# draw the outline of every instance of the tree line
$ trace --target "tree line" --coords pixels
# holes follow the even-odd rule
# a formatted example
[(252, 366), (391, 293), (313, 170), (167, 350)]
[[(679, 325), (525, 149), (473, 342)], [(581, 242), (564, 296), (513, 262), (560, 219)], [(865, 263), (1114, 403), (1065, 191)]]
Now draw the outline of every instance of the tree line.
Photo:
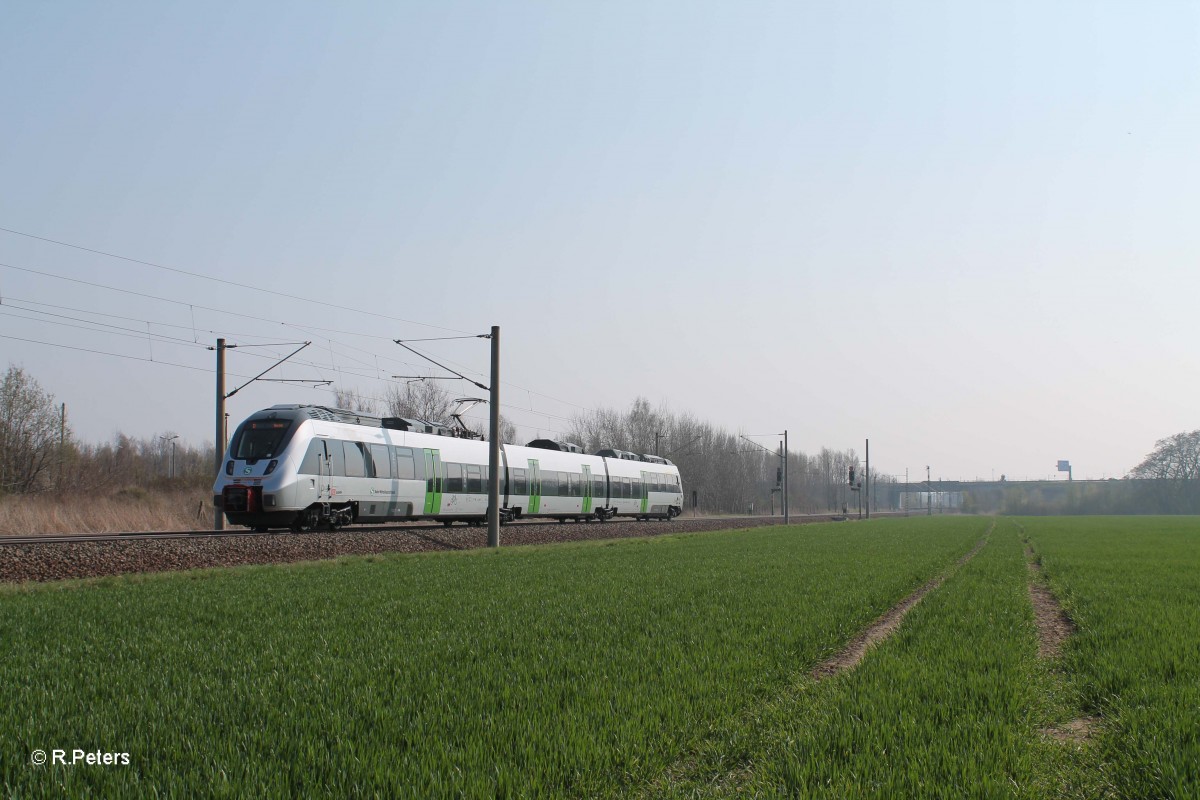
[[(19, 494), (55, 490), (91, 492), (131, 486), (175, 485), (201, 488), (211, 484), (215, 457), (212, 442), (193, 446), (170, 431), (139, 439), (118, 432), (110, 442), (92, 444), (76, 439), (62, 406), (21, 367), (9, 366), (0, 389), (0, 494)], [(751, 439), (686, 413), (654, 408), (640, 397), (625, 411), (603, 409), (576, 414), (563, 437), (590, 453), (607, 448), (665, 456), (679, 467), (685, 487), (685, 506), (715, 513), (765, 513), (781, 510), (783, 465), (776, 442)], [(1159, 440), (1153, 451), (1122, 480), (1102, 488), (1080, 486), (1069, 495), (1049, 497), (1014, 491), (995, 504), (1001, 513), (1200, 513), (1200, 429)], [(787, 455), (787, 489), (792, 513), (855, 512), (860, 496), (848, 486), (850, 468), (855, 468), (856, 481), (862, 481), (864, 468), (855, 451), (824, 448), (813, 454), (792, 450)], [(363, 413), (412, 418), (452, 427), (459, 402), (439, 384), (426, 381), (391, 386), (380, 401), (350, 389), (335, 390), (335, 406)], [(515, 425), (501, 417), (501, 440), (519, 444)], [(462, 425), (486, 437), (486, 422), (459, 416)], [(880, 488), (896, 480), (873, 470), (869, 480)]]
[(6, 455), (0, 462), (0, 494), (22, 494), (52, 490), (68, 490), (72, 492), (94, 492), (132, 486), (163, 485), (198, 486), (211, 484), (215, 457), (211, 443), (193, 446), (170, 432), (139, 439), (119, 433), (108, 443), (94, 444), (79, 441), (70, 428), (65, 409), (22, 368), (10, 366), (0, 384), (0, 451)]
[[(703, 512), (730, 513), (766, 513), (771, 509), (781, 511), (784, 468), (780, 447), (766, 445), (688, 414), (653, 408), (645, 398), (637, 398), (626, 412), (604, 409), (574, 415), (566, 434), (568, 440), (581, 446), (586, 453), (608, 448), (663, 456), (679, 466), (685, 489), (685, 505)], [(854, 466), (856, 481), (865, 477), (863, 465), (853, 449), (841, 451), (824, 448), (817, 454), (809, 454), (789, 448), (786, 461), (787, 491), (791, 514), (853, 511), (859, 499), (849, 486), (849, 470)], [(871, 480), (882, 483), (894, 480), (872, 470)]]

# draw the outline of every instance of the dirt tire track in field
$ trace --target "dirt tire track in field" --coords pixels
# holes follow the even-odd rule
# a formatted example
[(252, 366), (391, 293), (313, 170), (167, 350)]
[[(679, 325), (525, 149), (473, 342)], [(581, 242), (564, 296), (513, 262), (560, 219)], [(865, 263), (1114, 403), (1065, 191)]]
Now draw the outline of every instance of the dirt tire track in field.
[(852, 639), (842, 651), (815, 667), (809, 674), (814, 680), (823, 680), (854, 668), (859, 664), (871, 647), (892, 635), (899, 627), (905, 616), (928, 594), (933, 591), (982, 550), (995, 526), (994, 521), (984, 536), (971, 551), (958, 560), (953, 568), (934, 578), (891, 608), (867, 628)]
[[(869, 648), (892, 634), (899, 626), (905, 615), (926, 595), (937, 588), (983, 549), (995, 527), (994, 520), (977, 544), (952, 566), (898, 603), (852, 640), (839, 654), (815, 667), (806, 677), (819, 681), (853, 668), (860, 662)], [(696, 770), (695, 753), (683, 756), (634, 796), (642, 799), (661, 796), (667, 788), (679, 783)], [(716, 796), (731, 796), (741, 794), (737, 787), (747, 780), (750, 770), (749, 766), (744, 764), (735, 770), (712, 779), (706, 786)]]
[(1047, 585), (1040, 565), (1032, 549), (1026, 545), (1027, 566), (1030, 574), (1029, 591), (1034, 612), (1039, 641), (1038, 654), (1039, 658), (1055, 658), (1059, 656), (1067, 639), (1076, 631), (1076, 627)]
[[(1066, 642), (1078, 629), (1048, 586), (1039, 561), (1027, 539), (1025, 552), (1030, 579), (1029, 590), (1038, 636), (1038, 657), (1042, 659), (1055, 659), (1059, 657)], [(1065, 744), (1070, 743), (1078, 744), (1089, 740), (1100, 721), (1095, 717), (1088, 716), (1074, 719), (1061, 725), (1040, 729), (1039, 734)]]

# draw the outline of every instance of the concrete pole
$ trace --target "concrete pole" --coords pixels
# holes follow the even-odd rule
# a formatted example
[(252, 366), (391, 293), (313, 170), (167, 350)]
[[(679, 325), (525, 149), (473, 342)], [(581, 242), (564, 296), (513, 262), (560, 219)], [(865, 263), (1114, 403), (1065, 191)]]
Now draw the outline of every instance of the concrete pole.
[[(225, 342), (225, 338), (218, 338), (216, 352), (216, 412), (214, 446), (216, 452), (215, 463), (216, 475), (219, 476), (223, 467), (225, 444)], [(223, 509), (214, 506), (214, 530), (224, 530), (224, 516)]]
[(789, 525), (790, 517), (789, 497), (788, 484), (788, 433), (785, 428), (784, 435), (784, 482), (782, 500), (784, 523)]
[(489, 439), (488, 532), (488, 546), (498, 548), (500, 545), (500, 495), (499, 491), (500, 473), (500, 399), (499, 354), (500, 326), (491, 326), (491, 359)]
[(866, 518), (870, 520), (870, 467), (869, 444), (869, 439), (865, 439), (866, 465), (864, 480), (864, 489), (865, 495), (864, 502), (866, 513)]

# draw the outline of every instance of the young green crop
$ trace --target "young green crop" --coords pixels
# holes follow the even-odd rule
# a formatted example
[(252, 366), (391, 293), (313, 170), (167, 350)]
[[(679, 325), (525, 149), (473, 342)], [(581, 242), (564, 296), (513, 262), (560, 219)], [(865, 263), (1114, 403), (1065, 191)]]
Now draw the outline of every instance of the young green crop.
[(1022, 521), (1051, 583), (1080, 629), (1065, 654), (1065, 667), (1078, 677), (1086, 713), (1099, 717), (1099, 740), (1103, 768), (1120, 796), (1132, 798), (1200, 797), (1200, 520), (1194, 517), (1146, 518), (1105, 518), (1033, 518)]
[[(261, 567), (34, 588), (0, 594), (0, 785), (12, 796), (58, 793), (261, 796), (321, 794), (440, 797), (610, 795), (650, 782), (713, 730), (840, 647), (853, 633), (972, 547), (988, 521), (964, 518), (797, 528), (484, 552), (358, 559), (285, 567)], [(34, 748), (129, 752), (129, 766), (29, 766)]]
[(680, 780), (657, 782), (645, 795), (666, 797), (731, 796), (938, 798), (1050, 797), (1098, 790), (1098, 780), (1087, 772), (1088, 753), (1065, 748), (1038, 732), (1070, 714), (1051, 668), (1036, 658), (1036, 633), (1028, 591), (1028, 575), (1016, 525), (1001, 519), (981, 552), (912, 610), (894, 637), (875, 646), (855, 669), (818, 682), (807, 676), (705, 742)]

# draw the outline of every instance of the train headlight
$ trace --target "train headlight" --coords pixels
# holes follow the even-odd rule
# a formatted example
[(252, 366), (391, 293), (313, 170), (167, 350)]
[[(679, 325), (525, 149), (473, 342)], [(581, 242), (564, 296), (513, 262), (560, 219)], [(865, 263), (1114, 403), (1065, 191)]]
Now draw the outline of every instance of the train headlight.
[(278, 464), (278, 460), (272, 459), (269, 463), (263, 475), (270, 475), (276, 468)]
[(225, 471), (227, 475), (232, 476), (234, 467), (234, 462), (231, 460), (227, 462), (225, 467)]

